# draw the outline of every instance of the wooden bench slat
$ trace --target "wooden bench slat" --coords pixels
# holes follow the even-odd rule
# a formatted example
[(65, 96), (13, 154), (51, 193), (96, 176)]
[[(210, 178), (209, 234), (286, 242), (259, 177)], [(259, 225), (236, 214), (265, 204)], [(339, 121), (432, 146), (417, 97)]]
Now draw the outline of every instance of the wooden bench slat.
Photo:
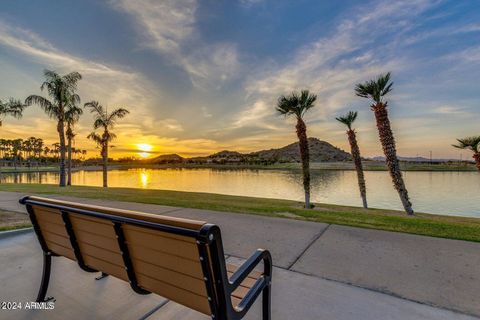
[(131, 243), (140, 246), (153, 250), (193, 260), (198, 260), (199, 255), (197, 246), (195, 242), (188, 242), (164, 237), (159, 234), (155, 235), (148, 233), (142, 232), (132, 229), (130, 225), (124, 225), (122, 229), (123, 229), (127, 243)]
[(64, 247), (72, 249), (71, 248), (71, 244), (69, 238), (57, 235), (58, 234), (51, 233), (45, 230), (42, 230), (42, 233), (44, 238), (47, 242), (48, 243), (52, 242), (56, 244), (60, 245)]
[(48, 222), (53, 223), (64, 226), (64, 223), (59, 210), (48, 209), (43, 207), (33, 206), (34, 210), (34, 213), (37, 219), (38, 220), (42, 220)]
[(128, 243), (129, 252), (132, 259), (132, 261), (137, 259), (163, 268), (185, 274), (198, 279), (203, 279), (203, 275), (200, 263), (200, 261), (195, 261), (177, 256), (168, 254), (161, 252), (149, 249), (145, 247), (133, 245), (132, 243)]
[(110, 235), (114, 236), (113, 222), (106, 221), (102, 219), (97, 219), (93, 220), (93, 218), (87, 217), (81, 217), (75, 214), (71, 214), (70, 219), (72, 226), (75, 231), (80, 230), (99, 235), (103, 236)]
[(120, 253), (118, 252), (113, 252), (102, 248), (96, 247), (86, 243), (80, 241), (79, 245), (81, 254), (84, 255), (88, 255), (92, 257), (111, 262), (113, 264), (117, 265), (121, 267), (124, 267), (123, 259)]
[(119, 278), (123, 280), (128, 281), (128, 278), (125, 270), (124, 267), (119, 266), (109, 262), (84, 254), (83, 257), (85, 264), (90, 267), (96, 270), (101, 271)]
[(145, 289), (171, 300), (205, 314), (210, 315), (211, 313), (209, 303), (206, 297), (197, 295), (189, 291), (184, 290), (170, 285), (164, 282), (159, 281), (141, 274), (137, 274), (137, 280), (140, 286)]
[(133, 260), (134, 271), (138, 274), (140, 273), (151, 278), (161, 281), (165, 282), (176, 287), (178, 287), (202, 296), (207, 296), (204, 280), (196, 278), (174, 271), (166, 269), (138, 260)]
[(58, 245), (54, 243), (49, 243), (48, 246), (51, 251), (58, 255), (66, 257), (74, 261), (76, 261), (76, 258), (74, 253), (72, 249), (70, 248), (66, 248), (62, 246)]
[(51, 233), (67, 238), (68, 236), (67, 232), (64, 225), (60, 225), (44, 221), (40, 221), (39, 224), (42, 231), (44, 230)]
[(128, 229), (145, 233), (155, 235), (162, 236), (162, 237), (174, 239), (184, 241), (189, 243), (193, 243), (197, 242), (193, 238), (175, 234), (147, 228), (142, 227), (128, 224)]
[(120, 251), (116, 237), (102, 236), (81, 230), (75, 230), (75, 233), (78, 243), (85, 243), (114, 252), (120, 252)]

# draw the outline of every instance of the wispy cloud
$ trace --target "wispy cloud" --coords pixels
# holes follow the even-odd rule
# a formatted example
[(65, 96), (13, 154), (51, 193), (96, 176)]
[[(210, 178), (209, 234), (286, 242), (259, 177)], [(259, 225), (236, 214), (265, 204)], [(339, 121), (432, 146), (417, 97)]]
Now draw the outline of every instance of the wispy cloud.
[(131, 1), (127, 0), (113, 0), (109, 3), (115, 8), (133, 16), (138, 26), (138, 31), (145, 35), (146, 41), (142, 44), (146, 47), (153, 49), (166, 56), (175, 64), (184, 69), (188, 74), (194, 86), (205, 89), (218, 88), (226, 81), (234, 77), (240, 66), (236, 45), (227, 42), (205, 44), (195, 27), (196, 19), (196, 12), (198, 5), (197, 0), (168, 0), (164, 1), (148, 0)]
[(433, 113), (435, 113), (447, 115), (468, 115), (470, 114), (465, 108), (446, 105), (445, 106), (441, 106), (434, 109), (433, 108)]
[(353, 86), (360, 81), (376, 75), (381, 72), (398, 70), (404, 65), (404, 61), (400, 58), (393, 56), (384, 56), (390, 52), (386, 47), (378, 47), (374, 50), (370, 49), (376, 41), (395, 30), (395, 34), (410, 29), (410, 22), (418, 15), (432, 5), (432, 1), (418, 0), (412, 1), (380, 2), (367, 10), (356, 8), (357, 14), (352, 13), (349, 18), (340, 23), (333, 33), (297, 50), (291, 61), (284, 66), (278, 66), (262, 75), (255, 75), (247, 82), (246, 91), (251, 102), (250, 106), (238, 114), (234, 122), (234, 127), (240, 127), (254, 123), (266, 123), (265, 118), (273, 116), (276, 97), (296, 89), (307, 88), (320, 96), (317, 105), (322, 106), (314, 112), (313, 119), (322, 119), (327, 112), (346, 107), (354, 97), (352, 91)]

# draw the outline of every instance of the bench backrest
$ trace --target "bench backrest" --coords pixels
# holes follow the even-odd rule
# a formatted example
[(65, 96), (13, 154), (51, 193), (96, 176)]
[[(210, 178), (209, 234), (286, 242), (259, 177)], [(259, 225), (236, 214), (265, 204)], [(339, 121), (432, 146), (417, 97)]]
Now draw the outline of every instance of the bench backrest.
[(216, 296), (213, 281), (209, 282), (213, 277), (214, 270), (225, 267), (224, 261), (219, 263), (216, 257), (216, 263), (212, 265), (211, 249), (207, 244), (210, 233), (204, 230), (215, 228), (219, 232), (217, 227), (204, 222), (95, 206), (37, 197), (27, 197), (21, 200), (26, 206), (43, 250), (58, 255), (77, 261), (85, 271), (100, 271), (130, 282), (133, 289), (139, 293), (147, 293), (152, 292), (208, 315), (212, 314)]

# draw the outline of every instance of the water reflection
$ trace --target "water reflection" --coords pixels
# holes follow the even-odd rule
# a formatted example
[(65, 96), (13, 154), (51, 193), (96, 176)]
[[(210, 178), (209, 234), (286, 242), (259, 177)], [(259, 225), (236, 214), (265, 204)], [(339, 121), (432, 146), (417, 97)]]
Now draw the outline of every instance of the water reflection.
[[(176, 168), (174, 169), (143, 169), (113, 170), (109, 172), (109, 186), (204, 192), (298, 200), (303, 199), (301, 170), (270, 170), (194, 169)], [(404, 176), (414, 207), (418, 211), (456, 215), (475, 216), (480, 217), (480, 176), (475, 172), (407, 172)], [(331, 170), (321, 171), (316, 169), (312, 174), (312, 201), (349, 205), (361, 206), (355, 171)], [(402, 209), (400, 201), (387, 172), (366, 171), (366, 175), (368, 203), (373, 207), (396, 209)], [(2, 174), (1, 183), (42, 183), (57, 184), (59, 177), (58, 173), (42, 173)], [(81, 185), (102, 186), (102, 171), (79, 171), (72, 174), (73, 185)]]

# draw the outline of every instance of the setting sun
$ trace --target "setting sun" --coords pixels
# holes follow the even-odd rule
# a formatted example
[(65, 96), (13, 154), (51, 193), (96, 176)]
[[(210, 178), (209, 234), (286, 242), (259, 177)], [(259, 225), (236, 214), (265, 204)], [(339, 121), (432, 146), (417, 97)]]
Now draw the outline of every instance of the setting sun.
[(152, 152), (153, 147), (152, 145), (144, 143), (139, 143), (141, 144), (136, 144), (137, 147), (139, 151), (138, 155), (142, 158), (148, 158), (150, 155), (151, 150)]
[(152, 151), (153, 148), (152, 145), (143, 143), (139, 143), (141, 144), (137, 144), (138, 149), (143, 152), (148, 152)]

